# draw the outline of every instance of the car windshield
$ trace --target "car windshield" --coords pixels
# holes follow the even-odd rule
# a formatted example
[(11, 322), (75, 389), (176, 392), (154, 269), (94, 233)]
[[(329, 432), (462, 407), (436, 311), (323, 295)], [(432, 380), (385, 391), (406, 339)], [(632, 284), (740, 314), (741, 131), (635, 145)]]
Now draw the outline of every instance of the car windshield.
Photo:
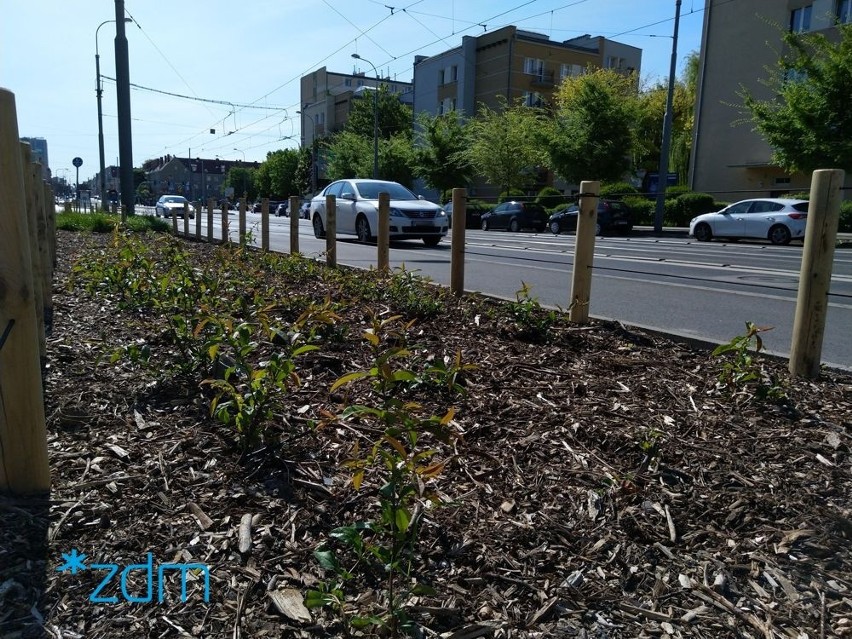
[(164, 199), (165, 204), (166, 203), (182, 203), (186, 201), (185, 198), (181, 197), (169, 197)]
[(356, 184), (357, 189), (361, 197), (365, 199), (377, 199), (380, 192), (388, 192), (391, 200), (418, 200), (417, 196), (406, 188), (399, 184), (390, 182), (378, 182), (361, 182)]

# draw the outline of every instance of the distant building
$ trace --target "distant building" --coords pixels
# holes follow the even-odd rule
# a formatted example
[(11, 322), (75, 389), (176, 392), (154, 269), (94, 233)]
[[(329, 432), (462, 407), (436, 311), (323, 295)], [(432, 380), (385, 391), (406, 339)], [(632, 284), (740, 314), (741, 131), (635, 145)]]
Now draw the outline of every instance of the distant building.
[(200, 200), (205, 201), (211, 197), (220, 199), (224, 193), (224, 182), (228, 172), (233, 167), (255, 169), (259, 167), (260, 163), (215, 159), (193, 158), (183, 158), (167, 155), (146, 163), (146, 177), (154, 200), (165, 194), (180, 194), (194, 201)]
[[(398, 96), (402, 102), (412, 105), (414, 84), (385, 77), (378, 79), (367, 76), (365, 72), (346, 74), (329, 71), (324, 67), (302, 77), (300, 81), (301, 117), (301, 139), (303, 147), (312, 147), (314, 140), (342, 130), (352, 109), (353, 100), (359, 99), (370, 91), (375, 90), (377, 84), (385, 86), (390, 93)], [(317, 176), (324, 183), (324, 162), (320, 156)]]
[(713, 194), (716, 199), (732, 201), (762, 196), (775, 196), (810, 189), (811, 174), (788, 172), (772, 164), (772, 149), (750, 123), (740, 123), (744, 117), (737, 107), (742, 101), (738, 94), (743, 86), (759, 99), (772, 98), (771, 89), (760, 83), (767, 75), (766, 68), (776, 65), (783, 31), (807, 31), (823, 33), (830, 38), (837, 38), (836, 22), (852, 23), (852, 8), (849, 0), (737, 0), (705, 0), (705, 4), (690, 174), (691, 188)]
[[(500, 95), (511, 105), (519, 100), (527, 106), (545, 107), (551, 104), (554, 93), (563, 79), (580, 75), (590, 68), (611, 68), (627, 73), (640, 73), (642, 50), (635, 47), (588, 34), (560, 42), (551, 41), (548, 36), (508, 26), (479, 36), (464, 36), (460, 46), (429, 57), (417, 56), (414, 63), (414, 118), (424, 112), (435, 115), (457, 111), (466, 118), (475, 117), (482, 104), (494, 110), (500, 108)], [(496, 197), (499, 190), (479, 180), (469, 186), (471, 195), (482, 197)], [(554, 175), (543, 171), (531, 189), (533, 193), (554, 183)], [(565, 191), (569, 185), (556, 184)]]
[(42, 167), (43, 179), (48, 181), (52, 175), (49, 167), (48, 144), (46, 138), (36, 137), (22, 137), (20, 141), (30, 143), (33, 161), (40, 163)]

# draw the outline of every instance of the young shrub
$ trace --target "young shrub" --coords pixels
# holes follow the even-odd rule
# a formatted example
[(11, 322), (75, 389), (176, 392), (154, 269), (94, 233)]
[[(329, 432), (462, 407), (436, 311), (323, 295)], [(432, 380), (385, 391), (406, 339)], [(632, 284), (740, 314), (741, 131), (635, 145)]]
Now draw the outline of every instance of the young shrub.
[(681, 212), (684, 217), (687, 217), (686, 224), (694, 217), (706, 213), (715, 211), (715, 204), (713, 196), (705, 193), (691, 192), (680, 195), (677, 199), (680, 203)]
[(639, 226), (646, 226), (653, 225), (655, 212), (655, 202), (639, 196), (631, 196), (624, 199), (624, 203), (632, 210), (634, 218), (634, 225)]
[(631, 184), (626, 182), (604, 183), (600, 189), (600, 197), (603, 199), (622, 199), (639, 194), (639, 190)]
[(841, 207), (838, 231), (844, 233), (852, 233), (852, 201), (847, 200), (847, 201), (842, 202)]
[(535, 201), (546, 209), (551, 209), (559, 207), (563, 205), (567, 202), (567, 198), (557, 189), (553, 187), (545, 187), (540, 190)]

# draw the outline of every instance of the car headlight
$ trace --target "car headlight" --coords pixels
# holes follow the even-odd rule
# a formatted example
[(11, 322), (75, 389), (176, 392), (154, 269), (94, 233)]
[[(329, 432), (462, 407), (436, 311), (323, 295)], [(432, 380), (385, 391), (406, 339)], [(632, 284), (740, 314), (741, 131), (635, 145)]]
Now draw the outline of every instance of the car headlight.
[(447, 215), (446, 211), (442, 210), (444, 209), (439, 209), (437, 215), (439, 217), (446, 217)]
[(389, 209), (389, 213), (391, 217), (404, 217), (404, 214), (397, 208), (392, 207)]

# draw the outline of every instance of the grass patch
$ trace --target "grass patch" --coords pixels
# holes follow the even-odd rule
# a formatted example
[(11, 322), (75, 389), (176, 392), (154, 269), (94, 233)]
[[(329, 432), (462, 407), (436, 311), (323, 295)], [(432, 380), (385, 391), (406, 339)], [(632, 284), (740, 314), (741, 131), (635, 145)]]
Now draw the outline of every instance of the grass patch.
[[(57, 213), (56, 220), (57, 229), (81, 232), (107, 233), (113, 231), (116, 225), (120, 223), (120, 216), (106, 213), (68, 213)], [(150, 231), (168, 232), (170, 228), (168, 223), (155, 217), (134, 215), (128, 216), (125, 226), (130, 230), (138, 232)]]

